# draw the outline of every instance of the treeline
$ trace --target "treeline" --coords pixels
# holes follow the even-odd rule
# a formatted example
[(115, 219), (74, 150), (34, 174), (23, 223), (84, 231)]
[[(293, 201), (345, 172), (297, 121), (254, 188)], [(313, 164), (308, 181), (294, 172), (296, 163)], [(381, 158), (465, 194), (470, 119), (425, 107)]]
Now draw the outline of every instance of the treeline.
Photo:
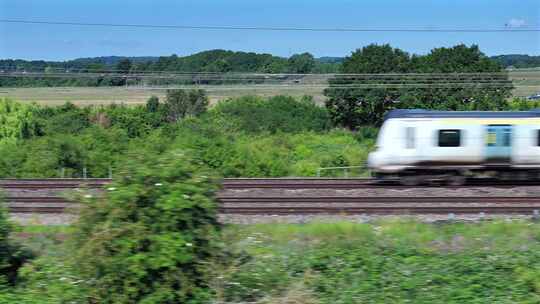
[(540, 67), (540, 56), (535, 56), (516, 54), (512, 54), (510, 55), (504, 55), (492, 56), (491, 59), (497, 62), (506, 68), (533, 68)]
[[(157, 57), (107, 57), (85, 58), (62, 62), (13, 60), (0, 60), (0, 70), (4, 72), (33, 72), (46, 73), (41, 77), (26, 75), (18, 77), (0, 77), (0, 86), (6, 87), (55, 86), (116, 86), (125, 85), (129, 74), (145, 72), (167, 72), (190, 73), (200, 72), (215, 73), (235, 73), (239, 72), (254, 73), (328, 73), (338, 72), (339, 62), (325, 59), (317, 60), (311, 53), (294, 54), (289, 59), (268, 54), (259, 54), (251, 52), (238, 52), (222, 50), (210, 50), (182, 57), (176, 55)], [(170, 79), (164, 80), (159, 84), (177, 83), (190, 84), (194, 81)], [(84, 73), (98, 73), (90, 77), (85, 77)], [(133, 81), (141, 81), (133, 77), (129, 77)]]
[(363, 125), (376, 125), (382, 122), (383, 116), (388, 110), (399, 108), (417, 108), (443, 110), (502, 110), (508, 107), (507, 99), (511, 96), (513, 86), (502, 66), (484, 55), (477, 46), (458, 45), (450, 48), (437, 48), (425, 55), (412, 55), (389, 45), (369, 45), (354, 52), (343, 61), (340, 72), (353, 75), (340, 75), (330, 80), (330, 86), (324, 92), (328, 98), (326, 106), (335, 123), (353, 129)]
[[(223, 50), (210, 50), (187, 56), (135, 57), (122, 57), (118, 56), (87, 58), (82, 58), (61, 62), (48, 61), (0, 60), (0, 72), (33, 72), (44, 73), (38, 77), (28, 75), (4, 77), (0, 78), (0, 87), (67, 86), (118, 86), (143, 83), (151, 85), (186, 84), (225, 84), (260, 83), (265, 81), (264, 77), (250, 77), (250, 79), (234, 79), (226, 73), (285, 73), (294, 74), (317, 73), (336, 73), (351, 70), (343, 65), (348, 57), (326, 57), (316, 58), (310, 53), (295, 54), (288, 58), (250, 52), (238, 52)], [(440, 58), (435, 62), (429, 62), (430, 56), (410, 55), (403, 51), (398, 50), (411, 58), (406, 68), (400, 63), (396, 66), (389, 66), (382, 69), (373, 66), (367, 69), (376, 73), (381, 70), (404, 71), (412, 71), (422, 73), (432, 72), (436, 70), (446, 73), (464, 71), (480, 71), (485, 69), (476, 65), (466, 67), (462, 64), (443, 64), (444, 58)], [(505, 55), (488, 57), (483, 55), (483, 64), (494, 66), (522, 68), (540, 66), (540, 56), (516, 55)], [(136, 74), (150, 72), (191, 73), (223, 73), (225, 80), (215, 80), (202, 77), (181, 78), (174, 76), (157, 79), (142, 79)], [(382, 66), (397, 63), (380, 61), (378, 64)], [(430, 53), (436, 53), (439, 48), (435, 48)]]

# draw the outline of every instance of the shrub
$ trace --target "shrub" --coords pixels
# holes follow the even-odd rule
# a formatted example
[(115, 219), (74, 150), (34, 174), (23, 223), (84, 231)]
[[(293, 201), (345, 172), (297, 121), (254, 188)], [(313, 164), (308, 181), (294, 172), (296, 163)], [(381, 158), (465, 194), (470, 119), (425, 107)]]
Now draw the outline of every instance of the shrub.
[(11, 223), (9, 222), (7, 213), (4, 208), (2, 199), (0, 196), (0, 288), (6, 283), (11, 285), (15, 283), (18, 269), (24, 264), (24, 262), (32, 257), (30, 252), (22, 249), (19, 245), (10, 240), (9, 236), (13, 228)]
[(71, 103), (68, 102), (63, 105), (56, 107), (38, 107), (34, 110), (37, 122), (40, 127), (40, 132), (47, 135), (64, 134), (72, 134), (80, 132), (89, 126), (90, 122), (88, 117), (90, 108), (81, 108)]
[(19, 139), (28, 138), (40, 131), (34, 117), (34, 110), (36, 106), (18, 103), (8, 99), (0, 99), (0, 142), (3, 141), (15, 140)]
[(536, 109), (540, 109), (540, 101), (534, 100), (528, 100), (524, 98), (515, 98), (507, 102), (507, 108), (508, 110), (517, 111), (524, 111)]
[(213, 116), (213, 120), (224, 125), (229, 131), (237, 131), (249, 133), (256, 133), (267, 132), (271, 133), (282, 132), (323, 131), (330, 128), (330, 119), (326, 109), (318, 106), (313, 103), (310, 98), (306, 97), (299, 100), (288, 96), (277, 96), (266, 99), (252, 96), (238, 98), (225, 100), (216, 105), (211, 111)]
[(179, 150), (159, 156), (133, 155), (118, 174), (105, 195), (101, 197), (83, 199), (87, 204), (76, 223), (73, 244), (75, 252), (75, 262), (80, 269), (94, 302), (103, 303), (204, 303), (212, 296), (209, 287), (209, 263), (220, 252), (219, 237), (220, 228), (216, 216), (216, 206), (213, 198), (216, 185), (192, 158)]
[(152, 96), (147, 100), (146, 104), (146, 108), (147, 112), (149, 112), (153, 113), (158, 111), (159, 107), (159, 98), (156, 96)]
[(176, 122), (186, 117), (198, 116), (206, 111), (209, 103), (208, 98), (204, 90), (167, 90), (165, 107), (166, 109), (169, 121)]

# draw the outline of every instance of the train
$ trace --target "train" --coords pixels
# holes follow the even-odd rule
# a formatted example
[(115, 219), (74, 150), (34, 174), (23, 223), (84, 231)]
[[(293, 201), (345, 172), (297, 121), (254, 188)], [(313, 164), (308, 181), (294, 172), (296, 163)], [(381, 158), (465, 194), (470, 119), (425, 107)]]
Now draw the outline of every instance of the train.
[(540, 180), (540, 109), (526, 111), (441, 111), (410, 109), (391, 110), (386, 114), (377, 138), (375, 150), (368, 155), (368, 166), (374, 178), (380, 181), (391, 180), (398, 180), (401, 184), (411, 186), (436, 181), (441, 181), (450, 185), (461, 185), (471, 178), (488, 178), (500, 180)]

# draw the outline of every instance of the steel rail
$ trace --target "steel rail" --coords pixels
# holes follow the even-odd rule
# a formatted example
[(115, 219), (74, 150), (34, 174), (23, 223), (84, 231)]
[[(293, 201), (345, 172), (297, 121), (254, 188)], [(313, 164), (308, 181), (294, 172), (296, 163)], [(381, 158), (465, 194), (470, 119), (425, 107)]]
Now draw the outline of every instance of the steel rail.
[[(417, 186), (400, 186), (397, 181), (379, 182), (370, 178), (226, 178), (222, 180), (222, 189), (276, 188), (285, 189), (303, 189), (322, 188), (341, 189), (374, 188), (402, 189), (409, 188), (425, 188), (434, 186), (441, 187), (441, 185), (437, 184)], [(99, 188), (111, 183), (111, 179), (102, 178), (94, 179), (80, 179), (57, 178), (53, 179), (0, 179), (0, 188), (8, 189), (38, 189), (79, 188), (83, 187), (92, 188)], [(468, 181), (466, 185), (460, 186), (442, 186), (446, 188), (468, 188), (478, 186), (501, 187), (532, 186), (540, 186), (540, 181), (533, 181), (529, 180), (519, 181), (473, 180)]]
[[(540, 197), (502, 197), (498, 196), (434, 197), (425, 196), (419, 197), (382, 197), (378, 196), (360, 197), (345, 197), (337, 196), (315, 197), (228, 197), (218, 196), (218, 211), (223, 214), (249, 214), (253, 215), (284, 214), (293, 214), (297, 215), (314, 214), (419, 214), (431, 213), (436, 214), (457, 213), (494, 213), (499, 214), (506, 213), (537, 214), (540, 209)], [(68, 209), (74, 209), (80, 205), (58, 197), (7, 197), (8, 207), (12, 213), (63, 213)], [(54, 204), (62, 203), (62, 207)]]
[(296, 208), (294, 207), (280, 207), (258, 208), (254, 207), (220, 208), (219, 212), (223, 214), (256, 215), (303, 215), (320, 214), (363, 215), (383, 215), (387, 214), (400, 215), (427, 214), (478, 214), (482, 213), (487, 214), (525, 214), (537, 215), (540, 207), (521, 206), (505, 207), (483, 207), (479, 206), (469, 207), (447, 207), (409, 206), (404, 207), (391, 206), (387, 207), (349, 207), (339, 208), (317, 207)]

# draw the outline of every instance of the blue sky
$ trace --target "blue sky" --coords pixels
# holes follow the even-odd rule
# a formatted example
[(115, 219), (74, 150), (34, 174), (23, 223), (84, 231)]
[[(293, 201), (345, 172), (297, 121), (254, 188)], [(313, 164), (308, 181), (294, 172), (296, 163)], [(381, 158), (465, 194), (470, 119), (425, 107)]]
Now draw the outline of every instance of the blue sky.
[[(401, 26), (470, 27), (500, 27), (510, 22), (516, 25), (540, 26), (540, 0), (532, 0), (311, 0), (132, 0), (128, 1), (100, 0), (0, 0), (0, 19), (18, 19), (98, 23), (126, 23), (192, 25), (302, 27), (380, 27)], [(151, 56), (176, 54), (184, 55), (215, 48), (270, 53), (281, 56), (307, 51), (317, 56), (345, 56), (355, 49), (371, 43), (388, 43), (412, 53), (426, 53), (434, 47), (449, 46), (460, 43), (477, 44), (488, 55), (516, 53), (540, 55), (540, 32), (466, 33), (396, 33), (382, 32), (372, 33), (225, 31), (157, 29), (140, 29), (47, 25), (0, 24), (0, 58), (12, 58), (58, 60), (108, 55)]]

